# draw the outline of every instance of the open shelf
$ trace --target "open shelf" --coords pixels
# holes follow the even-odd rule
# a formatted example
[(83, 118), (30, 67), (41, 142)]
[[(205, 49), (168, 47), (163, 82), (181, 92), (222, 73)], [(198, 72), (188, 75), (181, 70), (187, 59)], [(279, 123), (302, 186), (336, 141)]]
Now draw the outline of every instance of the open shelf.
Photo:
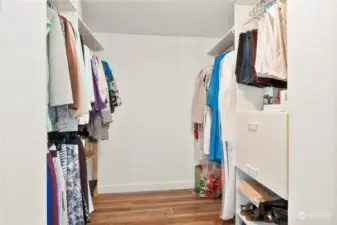
[(230, 29), (220, 41), (207, 55), (214, 56), (214, 57), (219, 55), (223, 53), (227, 50), (233, 46), (234, 46), (235, 40), (234, 27)]
[(92, 51), (98, 52), (99, 51), (103, 51), (104, 49), (87, 25), (84, 22), (81, 18), (78, 18), (78, 25), (79, 33), (82, 35), (84, 44), (89, 47)]
[(57, 10), (62, 11), (76, 11), (76, 7), (75, 6), (71, 1), (72, 0), (48, 0), (48, 2), (49, 2), (57, 8)]

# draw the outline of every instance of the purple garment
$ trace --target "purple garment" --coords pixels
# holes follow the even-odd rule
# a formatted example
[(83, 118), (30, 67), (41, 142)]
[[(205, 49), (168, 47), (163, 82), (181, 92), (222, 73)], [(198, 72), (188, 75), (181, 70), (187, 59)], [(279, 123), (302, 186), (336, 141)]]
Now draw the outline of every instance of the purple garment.
[(93, 56), (91, 59), (92, 69), (93, 83), (94, 93), (95, 101), (92, 105), (94, 110), (97, 111), (99, 111), (105, 108), (106, 108), (106, 104), (104, 102), (101, 98), (99, 91), (98, 84), (98, 76), (96, 66), (95, 59)]
[(57, 179), (55, 169), (51, 153), (48, 153), (47, 156), (47, 163), (48, 171), (50, 179), (51, 189), (51, 210), (50, 221), (50, 225), (59, 225), (59, 220), (58, 203), (58, 199), (57, 192), (58, 194)]

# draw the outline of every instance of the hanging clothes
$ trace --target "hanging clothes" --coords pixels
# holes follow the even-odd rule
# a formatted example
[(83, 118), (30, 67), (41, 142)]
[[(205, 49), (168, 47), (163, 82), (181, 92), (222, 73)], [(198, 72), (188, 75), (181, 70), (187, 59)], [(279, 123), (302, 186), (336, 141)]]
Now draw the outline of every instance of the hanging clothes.
[(221, 149), (222, 147), (220, 133), (219, 108), (218, 104), (219, 90), (220, 68), (221, 63), (222, 59), (231, 51), (228, 51), (220, 55), (215, 58), (214, 65), (212, 72), (212, 76), (210, 82), (209, 89), (207, 93), (207, 104), (210, 108), (212, 113), (211, 132), (210, 139), (210, 149), (209, 160), (216, 162), (220, 164), (221, 164), (221, 157), (222, 159), (221, 153)]
[(93, 56), (93, 55), (90, 50), (85, 44), (84, 46), (84, 51), (85, 63), (87, 76), (88, 82), (89, 98), (91, 103), (94, 103), (95, 101), (94, 88), (92, 72), (93, 70), (92, 66), (91, 59)]
[(269, 40), (270, 48), (265, 50), (267, 51), (265, 61), (265, 66), (264, 70), (267, 72), (270, 77), (281, 80), (287, 80), (287, 73), (286, 52), (285, 48), (284, 37), (280, 35), (284, 33), (282, 26), (281, 16), (280, 9), (277, 4), (273, 4), (267, 11), (266, 16), (265, 14), (266, 19), (266, 23), (267, 41)]
[(58, 193), (58, 202), (59, 220), (59, 224), (62, 225), (67, 225), (68, 223), (68, 216), (67, 207), (63, 207), (67, 205), (67, 196), (65, 182), (60, 159), (59, 154), (58, 152), (55, 152), (56, 155), (52, 158), (54, 163), (55, 171), (57, 179)]
[(221, 74), (219, 92), (219, 109), (221, 128), (221, 138), (223, 142), (229, 142), (233, 145), (236, 141), (236, 88), (235, 69), (235, 65), (236, 59), (235, 52), (231, 52), (223, 59), (221, 67)]
[[(62, 23), (63, 32), (65, 40), (66, 48), (67, 61), (68, 63), (66, 68), (68, 68), (70, 78), (71, 88), (73, 99), (73, 104), (70, 104), (70, 107), (75, 110), (78, 109), (79, 103), (79, 92), (78, 88), (79, 84), (78, 81), (78, 72), (79, 74), (76, 58), (76, 43), (72, 27), (65, 17), (60, 16)], [(57, 88), (62, 87), (61, 85)]]
[(118, 88), (116, 83), (111, 69), (107, 61), (102, 61), (108, 85), (109, 94), (110, 102), (109, 100), (111, 112), (112, 114), (118, 106), (119, 107), (122, 103), (121, 97), (120, 97)]
[(93, 83), (95, 100), (93, 104), (93, 110), (98, 111), (102, 110), (102, 109), (106, 108), (105, 102), (104, 100), (106, 99), (102, 99), (102, 96), (99, 87), (100, 87), (99, 82), (99, 76), (96, 65), (96, 61), (95, 57), (92, 57), (91, 59), (92, 71)]
[(224, 220), (229, 220), (234, 218), (236, 209), (235, 208), (235, 163), (234, 159), (235, 151), (234, 145), (236, 140), (236, 92), (235, 67), (236, 57), (234, 52), (230, 52), (223, 60), (221, 66), (221, 72), (219, 96), (219, 109), (221, 125), (221, 139), (223, 144), (222, 159), (222, 179), (224, 184), (226, 184), (222, 186), (222, 195), (223, 193), (222, 203), (221, 218)]
[[(48, 39), (49, 39), (48, 35), (52, 28), (52, 24), (48, 18), (47, 16), (46, 30), (47, 36), (47, 43), (46, 66), (47, 69), (46, 73), (47, 77), (46, 81), (47, 81), (46, 85), (48, 88), (46, 93), (48, 97), (47, 103), (46, 103), (48, 106), (49, 98), (49, 65), (48, 48), (48, 43), (49, 43)], [(51, 122), (48, 111), (48, 107), (46, 111), (47, 117), (46, 115), (47, 121), (46, 120), (47, 128), (47, 132), (48, 132), (52, 131), (52, 127)]]
[(47, 156), (47, 162), (48, 174), (50, 185), (50, 210), (50, 225), (59, 225), (59, 219), (58, 202), (57, 189), (58, 191), (57, 185), (57, 181), (54, 164), (50, 153), (48, 153)]
[(82, 141), (80, 137), (78, 135), (77, 140), (77, 142), (79, 154), (79, 158), (80, 176), (81, 183), (82, 199), (84, 215), (84, 220), (86, 224), (90, 223), (89, 203), (89, 200), (88, 195), (89, 197), (87, 186), (88, 182), (87, 175), (87, 164), (86, 160), (85, 149)]
[[(204, 111), (204, 123), (203, 130), (204, 134), (203, 145), (203, 150), (205, 155), (209, 155), (210, 151), (210, 138), (212, 118), (211, 111), (210, 107), (205, 104)], [(205, 90), (207, 94), (208, 90), (212, 73), (211, 70), (210, 70), (205, 77)]]
[(47, 221), (46, 220), (47, 224), (47, 225), (51, 225), (51, 217), (52, 209), (51, 192), (51, 186), (50, 175), (48, 166), (47, 164), (47, 168), (46, 175), (47, 173), (46, 182), (47, 187), (46, 190), (47, 195), (46, 197), (47, 201), (47, 205), (46, 209), (47, 213), (47, 219), (46, 217)]
[(83, 206), (81, 184), (80, 173), (79, 158), (79, 154), (77, 142), (77, 132), (62, 132), (64, 133), (56, 132), (52, 132), (48, 134), (48, 138), (49, 142), (54, 143), (60, 153), (60, 158), (62, 167), (62, 171), (65, 178), (65, 182), (67, 191), (67, 201), (68, 221), (68, 225), (80, 225), (85, 224)]
[(49, 33), (47, 40), (47, 45), (49, 68), (49, 106), (57, 106), (67, 104), (72, 104), (73, 102), (72, 90), (70, 80), (67, 60), (66, 55), (66, 49), (64, 44), (65, 42), (64, 38), (62, 34), (62, 28), (60, 20), (58, 15), (56, 11), (50, 8), (47, 8), (47, 16), (52, 24), (52, 28)]
[(205, 77), (211, 68), (211, 66), (208, 66), (200, 71), (200, 72), (196, 79), (194, 86), (194, 93), (192, 103), (192, 111), (191, 115), (192, 123), (203, 124), (204, 118), (204, 110), (206, 102), (206, 90), (205, 85), (206, 87), (205, 81)]

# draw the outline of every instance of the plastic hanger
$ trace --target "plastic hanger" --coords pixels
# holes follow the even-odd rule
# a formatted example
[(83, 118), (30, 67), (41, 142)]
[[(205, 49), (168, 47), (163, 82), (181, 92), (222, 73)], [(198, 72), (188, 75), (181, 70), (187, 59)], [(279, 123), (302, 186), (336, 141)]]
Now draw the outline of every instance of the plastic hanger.
[(267, 12), (268, 8), (272, 6), (275, 2), (275, 1), (275, 0), (268, 3), (264, 6), (264, 12)]

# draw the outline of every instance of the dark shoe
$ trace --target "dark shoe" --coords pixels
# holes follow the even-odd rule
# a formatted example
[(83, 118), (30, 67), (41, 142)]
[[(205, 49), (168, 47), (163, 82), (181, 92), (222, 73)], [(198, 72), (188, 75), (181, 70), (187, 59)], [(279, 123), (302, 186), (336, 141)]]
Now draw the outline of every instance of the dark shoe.
[(261, 214), (266, 215), (267, 215), (269, 211), (271, 211), (273, 207), (287, 210), (288, 208), (288, 202), (282, 199), (278, 200), (272, 201), (261, 202), (259, 205), (259, 207)]
[(287, 225), (288, 223), (288, 211), (285, 209), (284, 209), (273, 207), (271, 210), (271, 214), (272, 222), (273, 222), (279, 225)]
[(89, 183), (90, 190), (91, 194), (92, 197), (94, 193), (94, 192), (97, 187), (97, 180), (90, 180)]

